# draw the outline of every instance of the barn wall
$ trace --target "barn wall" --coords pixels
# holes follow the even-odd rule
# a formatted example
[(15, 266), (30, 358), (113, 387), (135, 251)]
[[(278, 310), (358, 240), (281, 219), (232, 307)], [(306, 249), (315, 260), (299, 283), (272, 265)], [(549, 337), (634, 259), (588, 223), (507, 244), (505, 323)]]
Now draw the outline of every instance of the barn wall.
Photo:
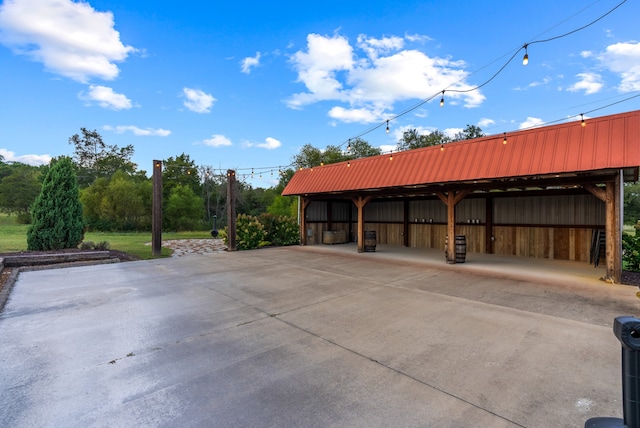
[[(492, 241), (490, 246), (495, 254), (511, 255), (588, 262), (593, 228), (605, 228), (605, 204), (590, 194), (564, 195), (517, 197), (497, 197), (492, 201), (493, 215)], [(416, 248), (429, 248), (444, 249), (447, 230), (446, 222), (447, 212), (446, 206), (438, 198), (408, 201), (408, 246)], [(357, 223), (357, 210), (351, 201), (336, 201), (330, 202), (312, 201), (307, 209), (308, 244), (318, 244), (322, 242), (322, 232), (329, 229), (328, 217), (331, 217), (331, 230), (347, 230), (350, 242), (354, 242)], [(404, 201), (371, 201), (365, 208), (365, 230), (376, 230), (377, 244), (404, 246)], [(469, 198), (461, 201), (456, 208), (456, 234), (466, 235), (467, 252), (485, 252), (487, 248), (487, 200), (483, 198)]]

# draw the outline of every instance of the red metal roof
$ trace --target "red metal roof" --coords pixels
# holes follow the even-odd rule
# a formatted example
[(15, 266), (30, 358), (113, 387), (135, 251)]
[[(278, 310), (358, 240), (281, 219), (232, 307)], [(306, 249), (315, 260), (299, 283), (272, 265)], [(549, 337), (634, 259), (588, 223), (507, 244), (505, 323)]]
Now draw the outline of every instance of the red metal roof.
[(440, 146), (430, 147), (394, 153), (391, 161), (389, 154), (365, 158), (344, 162), (296, 171), (282, 195), (302, 195), (388, 188), (402, 186), (423, 185), (478, 180), (520, 177), (626, 168), (640, 166), (640, 110), (620, 114), (586, 119), (586, 126), (581, 126), (580, 120), (522, 131), (507, 133), (507, 144), (503, 144), (504, 134), (445, 144), (442, 151)]

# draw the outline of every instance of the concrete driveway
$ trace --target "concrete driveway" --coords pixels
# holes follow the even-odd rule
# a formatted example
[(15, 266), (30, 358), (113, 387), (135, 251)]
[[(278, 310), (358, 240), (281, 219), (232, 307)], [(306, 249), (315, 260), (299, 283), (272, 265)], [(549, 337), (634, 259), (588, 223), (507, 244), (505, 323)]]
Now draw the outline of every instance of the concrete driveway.
[(377, 253), (345, 254), (305, 247), (289, 247), (21, 273), (0, 319), (0, 427), (214, 426), (227, 427), (374, 427), (403, 426), (426, 427), (581, 427), (592, 416), (621, 416), (620, 345), (611, 331), (614, 316), (639, 314), (635, 287), (594, 283), (567, 285), (527, 281), (379, 257)]

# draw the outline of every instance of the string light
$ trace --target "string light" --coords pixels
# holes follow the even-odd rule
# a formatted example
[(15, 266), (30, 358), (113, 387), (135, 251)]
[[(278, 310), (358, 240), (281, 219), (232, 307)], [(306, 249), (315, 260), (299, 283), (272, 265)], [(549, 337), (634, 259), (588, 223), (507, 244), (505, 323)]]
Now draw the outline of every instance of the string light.
[(390, 152), (389, 160), (392, 161), (393, 159), (393, 151)]
[[(524, 47), (525, 53), (523, 59), (523, 65), (528, 65), (528, 46), (535, 43), (544, 43), (571, 35), (586, 28), (603, 19), (628, 1), (624, 0), (605, 13), (589, 23), (571, 31), (557, 36), (545, 39), (531, 41), (521, 46), (506, 62), (501, 68), (488, 79), (478, 86), (466, 90), (444, 89), (441, 92), (440, 108), (444, 106), (444, 95), (446, 91), (462, 93), (478, 90), (495, 79), (518, 54)], [(437, 93), (419, 102), (396, 115), (368, 129), (354, 137), (348, 139), (348, 145), (347, 150), (351, 152), (351, 139), (363, 136), (386, 124), (386, 132), (390, 133), (389, 121), (394, 120), (414, 110), (435, 98)], [(628, 98), (580, 114), (582, 127), (586, 127), (585, 115), (640, 96), (640, 95), (635, 95)], [(544, 123), (549, 124), (562, 121), (566, 121), (568, 117), (553, 121)], [(278, 173), (283, 176), (287, 173), (278, 166)], [(504, 132), (503, 144), (507, 145), (506, 132)], [(251, 167), (251, 178), (254, 178), (254, 169)], [(228, 176), (238, 175), (234, 172), (225, 174)], [(454, 81), (449, 88), (459, 83)], [(442, 143), (440, 150), (444, 152), (444, 146)], [(225, 176), (224, 172), (220, 170), (220, 176)], [(284, 168), (294, 167), (294, 163)], [(265, 170), (270, 168), (256, 168), (259, 170)], [(187, 170), (187, 174), (192, 174), (191, 170)], [(350, 160), (346, 165), (350, 168)], [(157, 167), (163, 165), (158, 162)], [(393, 156), (391, 152), (390, 161)], [(463, 78), (468, 79), (469, 75)], [(242, 177), (247, 177), (243, 173)], [(324, 162), (319, 164), (323, 166)], [(270, 174), (273, 175), (273, 169)], [(301, 166), (300, 170), (304, 169)], [(541, 124), (535, 125), (540, 126)]]
[(503, 145), (506, 145), (507, 143), (507, 136), (506, 132), (504, 132)]

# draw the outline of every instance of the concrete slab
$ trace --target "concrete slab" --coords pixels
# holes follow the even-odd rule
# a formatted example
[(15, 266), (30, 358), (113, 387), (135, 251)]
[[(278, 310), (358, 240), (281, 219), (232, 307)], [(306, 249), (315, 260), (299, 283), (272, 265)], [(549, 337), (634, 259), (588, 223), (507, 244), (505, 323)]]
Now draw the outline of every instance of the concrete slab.
[(0, 426), (287, 426), (574, 427), (595, 416), (621, 416), (620, 347), (611, 330), (614, 316), (639, 314), (635, 288), (575, 279), (531, 281), (495, 272), (439, 266), (378, 253), (359, 254), (305, 247), (289, 247), (21, 273), (0, 319)]

